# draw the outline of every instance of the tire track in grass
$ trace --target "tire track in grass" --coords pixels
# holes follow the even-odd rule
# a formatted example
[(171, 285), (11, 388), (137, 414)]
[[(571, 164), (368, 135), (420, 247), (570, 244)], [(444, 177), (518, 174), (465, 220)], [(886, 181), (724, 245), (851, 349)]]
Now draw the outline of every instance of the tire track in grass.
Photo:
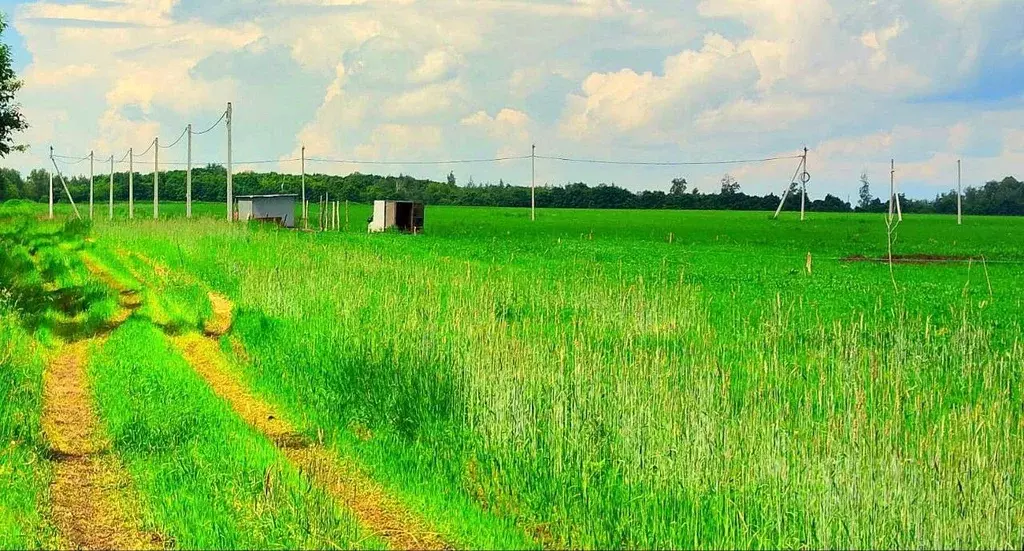
[(212, 317), (204, 322), (204, 331), (208, 336), (217, 337), (225, 334), (230, 330), (232, 323), (232, 314), (233, 304), (225, 297), (211, 291), (208, 295), (212, 310)]
[[(339, 502), (347, 507), (364, 527), (378, 535), (391, 547), (397, 549), (452, 549), (439, 534), (426, 528), (426, 524), (408, 511), (379, 485), (356, 467), (320, 445), (312, 442), (299, 432), (268, 403), (253, 395), (232, 371), (216, 340), (231, 330), (233, 305), (228, 298), (209, 290), (208, 295), (212, 311), (211, 319), (205, 321), (203, 329), (207, 338), (197, 333), (169, 336), (174, 345), (188, 362), (207, 382), (218, 396), (225, 400), (240, 417), (271, 440), (310, 482), (326, 490)], [(168, 271), (165, 267), (139, 253), (119, 251), (121, 255), (133, 255), (156, 271)]]
[[(43, 407), (42, 424), (54, 464), (54, 477), (50, 489), (53, 520), (65, 542), (76, 549), (153, 549), (162, 547), (162, 539), (157, 535), (142, 531), (137, 520), (127, 513), (126, 506), (129, 481), (115, 457), (107, 453), (109, 446), (100, 431), (87, 373), (88, 359), (91, 347), (105, 338), (101, 335), (65, 345), (44, 371)], [(83, 263), (92, 275), (119, 292), (120, 311), (108, 322), (110, 330), (120, 325), (142, 304), (138, 293), (128, 290), (92, 258), (81, 254)]]
[(50, 490), (53, 520), (62, 537), (71, 547), (83, 549), (154, 549), (162, 547), (160, 536), (141, 531), (139, 523), (126, 512), (126, 478), (117, 460), (107, 453), (107, 445), (99, 431), (86, 369), (90, 348), (98, 339), (88, 339), (65, 346), (44, 372), (43, 429), (50, 446), (54, 469), (54, 478)]
[(236, 377), (215, 340), (193, 333), (171, 337), (174, 344), (193, 368), (205, 379), (217, 395), (224, 399), (238, 415), (273, 441), (293, 464), (313, 483), (325, 489), (337, 500), (350, 509), (361, 524), (379, 536), (393, 549), (451, 549), (450, 545), (389, 495), (382, 487), (355, 467), (319, 444), (311, 442), (299, 432), (268, 403), (255, 396)]

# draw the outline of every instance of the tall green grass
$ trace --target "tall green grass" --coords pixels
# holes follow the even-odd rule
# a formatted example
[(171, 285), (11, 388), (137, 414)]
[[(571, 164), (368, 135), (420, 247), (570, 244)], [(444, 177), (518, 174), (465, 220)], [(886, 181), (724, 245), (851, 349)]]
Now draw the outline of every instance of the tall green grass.
[(54, 544), (52, 527), (47, 524), (44, 515), (46, 495), (50, 474), (44, 459), (46, 448), (42, 435), (41, 422), (43, 361), (41, 348), (21, 326), (18, 314), (12, 309), (11, 294), (0, 288), (0, 489), (0, 549), (21, 549), (46, 547)]
[(267, 549), (381, 547), (381, 542), (362, 533), (353, 519), (321, 491), (310, 487), (267, 439), (241, 421), (168, 344), (162, 332), (147, 321), (133, 319), (117, 330), (95, 355), (90, 369), (100, 410), (116, 451), (123, 458), (145, 505), (144, 516), (149, 528), (169, 538), (179, 548)]
[[(1024, 542), (1021, 370), (1021, 245), (1010, 239), (1018, 220), (984, 219), (957, 231), (943, 217), (919, 218), (901, 237), (900, 251), (988, 257), (987, 265), (898, 266), (896, 293), (885, 265), (840, 263), (844, 256), (884, 251), (884, 231), (873, 217), (822, 216), (811, 224), (772, 223), (762, 214), (548, 212), (533, 226), (512, 209), (431, 209), (426, 236), (309, 235), (257, 230), (210, 221), (102, 226), (101, 244), (130, 247), (204, 280), (236, 300), (240, 313), (235, 330), (252, 360), (247, 374), (255, 388), (290, 408), (290, 414), (351, 452), (436, 522), (462, 525), (461, 539), (510, 546), (529, 543), (510, 534), (501, 522), (512, 521), (537, 542), (586, 547), (1010, 547)], [(808, 250), (817, 258), (812, 276), (802, 272)]]

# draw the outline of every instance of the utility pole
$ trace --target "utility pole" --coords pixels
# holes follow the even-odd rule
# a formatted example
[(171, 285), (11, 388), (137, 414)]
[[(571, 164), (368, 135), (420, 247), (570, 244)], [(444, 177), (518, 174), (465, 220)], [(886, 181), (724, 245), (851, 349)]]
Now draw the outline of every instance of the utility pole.
[(806, 211), (807, 185), (809, 178), (808, 179), (809, 174), (807, 170), (807, 158), (808, 150), (805, 146), (804, 150), (802, 162), (803, 169), (801, 173), (801, 182), (802, 186), (801, 201), (801, 221), (805, 221), (806, 217), (805, 213)]
[(958, 225), (962, 225), (962, 190), (961, 167), (961, 160), (958, 159), (957, 166), (958, 175), (957, 198), (957, 217)]
[(154, 176), (153, 180), (154, 184), (153, 189), (153, 218), (158, 220), (159, 214), (158, 206), (159, 198), (159, 147), (159, 139), (157, 136), (154, 141)]
[(302, 212), (304, 221), (308, 219), (306, 200), (305, 155), (305, 148), (304, 144), (301, 148), (301, 182), (302, 204)]
[(888, 216), (890, 223), (894, 215), (894, 202), (896, 195), (895, 195), (894, 172), (894, 159), (891, 162), (891, 169), (890, 192), (890, 199), (888, 207)]
[(535, 173), (536, 146), (533, 143), (531, 150), (531, 220), (535, 221)]
[(134, 185), (133, 178), (134, 174), (133, 155), (133, 150), (131, 147), (128, 152), (129, 158), (129, 168), (128, 191), (129, 215), (129, 219), (134, 219)]
[(226, 115), (227, 139), (227, 163), (226, 188), (227, 218), (229, 222), (233, 220), (233, 193), (232, 170), (232, 104), (228, 101)]
[(899, 222), (903, 222), (901, 203), (900, 205), (898, 190), (895, 181), (894, 174), (895, 176), (894, 159), (891, 162), (890, 198), (889, 211), (889, 218), (892, 219), (895, 207), (895, 213)]
[(190, 122), (187, 126), (186, 132), (187, 134), (187, 160), (186, 183), (186, 215), (189, 220), (192, 216), (192, 125)]
[(108, 216), (111, 221), (113, 218), (113, 207), (114, 203), (113, 201), (114, 179), (114, 157), (112, 154), (110, 157), (110, 176), (108, 196), (109, 207), (108, 208), (109, 211)]
[[(49, 219), (54, 219), (54, 197), (53, 176), (53, 172), (50, 172), (49, 177)], [(52, 164), (55, 164), (53, 154), (53, 148), (51, 145), (50, 150), (50, 157)]]
[(91, 221), (94, 215), (94, 152), (90, 150), (90, 182), (89, 205), (89, 215)]

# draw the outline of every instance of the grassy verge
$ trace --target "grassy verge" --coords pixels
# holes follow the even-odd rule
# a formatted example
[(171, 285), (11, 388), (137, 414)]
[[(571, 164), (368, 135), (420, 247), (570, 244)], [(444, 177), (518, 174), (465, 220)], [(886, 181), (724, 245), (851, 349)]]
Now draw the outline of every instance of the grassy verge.
[(151, 529), (162, 532), (182, 548), (252, 548), (371, 547), (381, 545), (363, 535), (352, 519), (318, 491), (309, 487), (270, 442), (239, 420), (172, 348), (158, 329), (143, 320), (131, 320), (109, 337), (91, 367), (100, 409), (117, 452), (121, 455), (147, 508), (144, 516)]
[(48, 486), (51, 474), (44, 459), (46, 448), (40, 423), (40, 415), (42, 404), (42, 376), (44, 364), (41, 349), (21, 327), (16, 313), (12, 311), (0, 289), (0, 489), (0, 549), (18, 549), (48, 547), (55, 542), (52, 527), (46, 522), (44, 513)]

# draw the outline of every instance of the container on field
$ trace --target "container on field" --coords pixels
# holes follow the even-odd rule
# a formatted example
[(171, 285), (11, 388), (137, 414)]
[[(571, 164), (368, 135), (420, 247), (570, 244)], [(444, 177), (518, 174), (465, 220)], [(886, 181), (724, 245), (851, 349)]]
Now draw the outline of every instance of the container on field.
[(422, 232), (424, 223), (424, 206), (422, 202), (411, 201), (375, 200), (373, 207), (373, 213), (368, 222), (368, 231), (372, 233), (385, 231), (394, 227), (403, 232), (418, 233)]
[(297, 194), (270, 194), (268, 195), (248, 195), (236, 196), (237, 209), (236, 218), (243, 221), (255, 220), (275, 223), (292, 229), (295, 225), (295, 205), (297, 198)]

